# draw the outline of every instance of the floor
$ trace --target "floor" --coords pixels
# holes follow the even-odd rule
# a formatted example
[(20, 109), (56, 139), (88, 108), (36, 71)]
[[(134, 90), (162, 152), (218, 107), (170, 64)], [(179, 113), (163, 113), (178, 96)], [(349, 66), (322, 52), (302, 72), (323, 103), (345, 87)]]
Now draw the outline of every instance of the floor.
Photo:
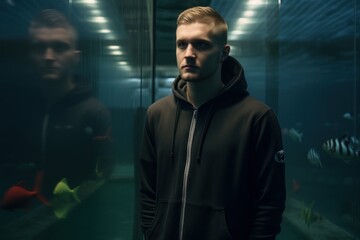
[[(25, 238), (24, 234), (19, 234), (23, 237), (18, 237), (12, 238), (18, 240), (46, 240), (50, 239), (55, 240), (80, 240), (84, 239), (89, 240), (142, 240), (141, 234), (134, 218), (135, 203), (134, 199), (136, 199), (133, 178), (122, 174), (122, 177), (114, 178), (108, 181), (103, 185), (93, 194), (82, 203), (78, 205), (65, 220), (56, 220), (57, 223), (44, 227), (40, 234), (36, 233), (34, 237), (30, 237), (29, 233)], [(276, 240), (303, 240), (286, 222), (282, 227), (282, 231)], [(32, 221), (27, 221), (27, 225), (34, 225)], [(26, 227), (31, 228), (31, 226)]]

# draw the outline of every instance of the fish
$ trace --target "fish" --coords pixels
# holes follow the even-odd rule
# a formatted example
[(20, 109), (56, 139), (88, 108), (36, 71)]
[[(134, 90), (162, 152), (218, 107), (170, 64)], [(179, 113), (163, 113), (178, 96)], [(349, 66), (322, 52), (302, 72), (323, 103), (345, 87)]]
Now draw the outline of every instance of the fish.
[(322, 163), (319, 155), (317, 151), (313, 148), (312, 148), (308, 151), (307, 156), (307, 158), (310, 163), (316, 166), (318, 166), (322, 168)]
[(287, 133), (288, 136), (295, 141), (299, 142), (300, 144), (302, 141), (303, 133), (298, 130), (297, 130), (294, 128), (290, 128)]
[(347, 112), (343, 114), (343, 118), (347, 120), (353, 120), (353, 115), (349, 112)]
[(343, 137), (337, 138), (332, 138), (330, 139), (325, 141), (322, 146), (323, 150), (330, 155), (334, 157), (339, 159), (343, 159), (346, 163), (348, 163), (355, 160), (360, 160), (360, 142), (358, 138), (354, 136), (349, 137), (346, 135), (341, 136)]
[(53, 211), (55, 215), (58, 219), (66, 219), (70, 211), (76, 204), (81, 203), (81, 201), (78, 195), (78, 191), (80, 186), (78, 186), (73, 189), (70, 188), (65, 177), (62, 180), (57, 183), (53, 191), (53, 197), (54, 195), (52, 202), (53, 207)]
[(40, 192), (43, 176), (43, 171), (38, 171), (36, 174), (34, 187), (33, 190), (29, 190), (24, 187), (24, 182), (20, 182), (20, 183), (9, 188), (5, 193), (1, 203), (1, 208), (6, 210), (13, 211), (16, 209), (25, 209), (29, 207), (32, 200), (32, 199), (36, 198), (42, 203), (47, 206), (51, 206), (49, 202)]
[(311, 224), (315, 222), (320, 220), (320, 222), (323, 218), (322, 216), (318, 214), (313, 212), (312, 208), (314, 204), (314, 200), (310, 205), (309, 207), (306, 206), (304, 202), (303, 201), (303, 205), (301, 209), (301, 216), (304, 220), (307, 226), (310, 227)]
[(351, 146), (358, 149), (360, 148), (360, 139), (354, 136), (350, 136), (352, 137), (349, 137), (350, 143)]

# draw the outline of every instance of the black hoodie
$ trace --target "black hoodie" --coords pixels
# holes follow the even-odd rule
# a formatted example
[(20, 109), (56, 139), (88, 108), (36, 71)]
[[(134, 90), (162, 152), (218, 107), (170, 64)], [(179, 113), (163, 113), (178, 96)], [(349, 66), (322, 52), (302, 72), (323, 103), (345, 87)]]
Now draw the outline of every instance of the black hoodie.
[(173, 95), (161, 99), (150, 106), (147, 112), (142, 149), (140, 156), (140, 200), (142, 227), (146, 239), (166, 240), (179, 239), (193, 240), (238, 239), (244, 240), (251, 239), (274, 239), (279, 232), (285, 203), (285, 189), (284, 162), (281, 132), (276, 116), (270, 108), (248, 94), (247, 85), (241, 65), (234, 58), (230, 57), (223, 63), (222, 78), (225, 85), (218, 95), (196, 109), (187, 101), (185, 91), (186, 83), (178, 77), (173, 84)]
[(27, 111), (25, 125), (19, 153), (22, 159), (30, 163), (34, 163), (36, 167), (44, 171), (44, 177), (42, 187), (42, 193), (51, 199), (55, 185), (65, 177), (71, 188), (75, 187), (85, 180), (94, 179), (101, 174), (99, 169), (100, 163), (103, 170), (109, 174), (114, 163), (114, 153), (110, 136), (111, 134), (111, 116), (109, 110), (93, 96), (91, 89), (87, 84), (77, 81), (76, 87), (67, 94), (50, 108), (47, 107), (45, 99), (40, 95), (37, 102), (34, 98), (29, 101), (31, 105)]

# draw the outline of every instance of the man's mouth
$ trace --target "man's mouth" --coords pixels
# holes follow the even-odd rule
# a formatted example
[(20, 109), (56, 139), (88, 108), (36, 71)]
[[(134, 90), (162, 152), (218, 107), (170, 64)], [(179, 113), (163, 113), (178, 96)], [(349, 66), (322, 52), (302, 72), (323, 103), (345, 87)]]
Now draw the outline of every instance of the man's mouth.
[(46, 72), (51, 72), (58, 71), (58, 68), (54, 67), (45, 67), (41, 69)]
[(197, 69), (198, 67), (194, 65), (185, 65), (181, 68), (184, 69)]

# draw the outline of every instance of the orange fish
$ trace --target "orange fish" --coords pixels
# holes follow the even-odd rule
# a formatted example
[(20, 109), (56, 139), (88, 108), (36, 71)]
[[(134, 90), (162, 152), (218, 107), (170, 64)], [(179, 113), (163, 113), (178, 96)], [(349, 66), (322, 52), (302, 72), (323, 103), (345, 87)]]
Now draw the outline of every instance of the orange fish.
[(23, 186), (19, 185), (15, 185), (9, 188), (5, 193), (1, 203), (1, 208), (3, 209), (12, 211), (16, 209), (23, 208), (27, 208), (30, 204), (30, 203), (33, 198), (37, 198), (39, 201), (48, 206), (50, 205), (48, 200), (43, 196), (40, 193), (40, 188), (43, 176), (43, 172), (42, 171), (38, 171), (36, 175), (35, 184), (34, 183), (34, 187), (33, 191), (25, 189)]

